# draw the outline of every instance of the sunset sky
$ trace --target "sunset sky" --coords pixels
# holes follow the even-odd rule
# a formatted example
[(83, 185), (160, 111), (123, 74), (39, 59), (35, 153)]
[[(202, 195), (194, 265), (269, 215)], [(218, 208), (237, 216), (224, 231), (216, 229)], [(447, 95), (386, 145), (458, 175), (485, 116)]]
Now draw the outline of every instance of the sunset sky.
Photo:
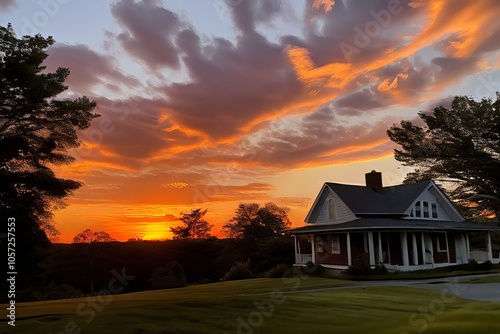
[(68, 207), (54, 214), (61, 242), (69, 242), (79, 232), (87, 228), (107, 231), (119, 241), (138, 236), (149, 240), (171, 238), (169, 227), (178, 225), (179, 212), (208, 207), (207, 220), (215, 225), (213, 233), (221, 237), (220, 226), (229, 220), (240, 202), (272, 202), (288, 207), (293, 226), (301, 226), (310, 206), (324, 181), (364, 184), (364, 174), (374, 169), (383, 173), (384, 186), (400, 183), (408, 170), (392, 158), (394, 146), (386, 137), (386, 129), (403, 119), (415, 120), (418, 111), (449, 104), (453, 96), (493, 97), (500, 86), (500, 0), (428, 0), (188, 0), (99, 1), (95, 0), (44, 0), (36, 1), (0, 0), (0, 25), (11, 22), (17, 34), (53, 36), (57, 43), (50, 47), (45, 65), (50, 72), (60, 66), (70, 68), (67, 97), (86, 95), (96, 100), (101, 117), (95, 120), (91, 128), (81, 134), (82, 147), (71, 152), (76, 158), (74, 165), (55, 167), (58, 176), (82, 181), (86, 184), (67, 200)]

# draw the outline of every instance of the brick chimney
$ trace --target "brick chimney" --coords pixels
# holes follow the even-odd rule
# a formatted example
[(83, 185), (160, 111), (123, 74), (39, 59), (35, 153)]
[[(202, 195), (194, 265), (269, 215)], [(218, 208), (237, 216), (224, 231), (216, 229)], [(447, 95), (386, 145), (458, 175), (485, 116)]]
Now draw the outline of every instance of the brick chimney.
[(381, 172), (377, 172), (373, 170), (369, 173), (365, 173), (365, 178), (366, 186), (374, 190), (374, 191), (381, 192), (383, 187), (382, 182), (382, 174)]

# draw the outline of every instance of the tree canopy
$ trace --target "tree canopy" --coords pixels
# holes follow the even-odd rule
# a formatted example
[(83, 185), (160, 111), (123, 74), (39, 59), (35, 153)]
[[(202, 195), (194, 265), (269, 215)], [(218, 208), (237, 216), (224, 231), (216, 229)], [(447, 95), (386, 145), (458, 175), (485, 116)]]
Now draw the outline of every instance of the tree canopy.
[(261, 207), (258, 203), (240, 203), (235, 212), (235, 216), (223, 227), (227, 234), (231, 237), (246, 239), (258, 239), (268, 237), (276, 237), (284, 234), (286, 230), (290, 228), (291, 224), (287, 214), (288, 209), (277, 205), (271, 202)]
[(94, 231), (90, 229), (86, 229), (78, 234), (73, 238), (73, 243), (85, 243), (104, 242), (108, 242), (115, 241), (117, 240), (111, 237), (111, 236), (108, 232), (102, 231)]
[(495, 100), (483, 98), (480, 102), (466, 96), (458, 96), (454, 98), (450, 109), (441, 106), (434, 109), (432, 113), (420, 112), (418, 117), (424, 122), (423, 126), (407, 121), (402, 121), (400, 125), (394, 125), (387, 132), (390, 139), (402, 147), (395, 150), (395, 158), (406, 166), (416, 168), (406, 176), (405, 182), (414, 182), (431, 179), (437, 181), (453, 200), (460, 204), (467, 216), (472, 217), (480, 215), (500, 217), (500, 96), (498, 92)]
[(189, 238), (194, 239), (204, 239), (212, 237), (210, 233), (213, 226), (214, 225), (210, 225), (203, 217), (207, 214), (207, 209), (203, 210), (200, 208), (194, 209), (187, 213), (182, 212), (180, 220), (183, 222), (183, 225), (175, 227), (171, 227), (170, 230), (173, 234), (175, 239)]
[(56, 177), (50, 165), (70, 164), (74, 159), (67, 153), (68, 149), (79, 147), (80, 142), (77, 136), (77, 131), (89, 128), (92, 119), (99, 116), (91, 111), (97, 106), (85, 96), (70, 100), (57, 97), (67, 89), (64, 83), (70, 72), (68, 68), (59, 68), (53, 73), (46, 72), (42, 64), (48, 55), (46, 49), (55, 42), (51, 37), (45, 38), (39, 35), (17, 38), (10, 24), (6, 27), (0, 26), (0, 189), (0, 205), (2, 216), (15, 217), (18, 223), (16, 227), (19, 239), (23, 240), (23, 244), (34, 246), (48, 242), (46, 234), (54, 235), (58, 233), (53, 223), (52, 210), (65, 206), (63, 200), (82, 185), (80, 182)]

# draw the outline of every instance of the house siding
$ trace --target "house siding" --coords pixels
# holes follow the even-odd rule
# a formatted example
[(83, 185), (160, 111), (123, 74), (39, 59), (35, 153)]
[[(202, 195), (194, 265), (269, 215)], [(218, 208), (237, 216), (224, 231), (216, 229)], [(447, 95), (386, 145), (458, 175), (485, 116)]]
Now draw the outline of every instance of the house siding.
[(437, 241), (438, 243), (436, 235), (432, 236), (433, 249), (434, 259), (434, 263), (447, 263), (448, 261), (448, 253), (445, 251), (438, 251), (437, 243)]
[(346, 233), (339, 233), (340, 249), (340, 254), (332, 254), (332, 246), (331, 235), (315, 235), (315, 238), (319, 236), (323, 238), (325, 247), (323, 247), (322, 252), (318, 252), (315, 248), (315, 256), (317, 263), (321, 264), (336, 265), (348, 265), (347, 246), (347, 237)]
[[(343, 201), (334, 192), (330, 190), (330, 193), (322, 204), (320, 211), (318, 215), (317, 222), (322, 223), (342, 223), (347, 221), (356, 219), (356, 217)], [(333, 201), (334, 205), (335, 212), (334, 219), (329, 219), (329, 203), (330, 199)]]
[(450, 259), (450, 263), (456, 263), (456, 251), (455, 238), (456, 234), (452, 233), (448, 233), (448, 240)]
[[(452, 213), (450, 208), (446, 204), (446, 207), (442, 205), (440, 199), (442, 199), (440, 195), (436, 192), (434, 188), (430, 188), (434, 191), (425, 190), (416, 198), (410, 207), (406, 210), (405, 214), (410, 214), (416, 203), (420, 201), (425, 201), (431, 203), (436, 203), (438, 212), (438, 220), (445, 220), (449, 221), (456, 220), (460, 220), (460, 217), (457, 217)], [(427, 219), (422, 217), (418, 217), (418, 219)], [(452, 218), (450, 214), (453, 216)], [(410, 219), (412, 218), (407, 218)]]

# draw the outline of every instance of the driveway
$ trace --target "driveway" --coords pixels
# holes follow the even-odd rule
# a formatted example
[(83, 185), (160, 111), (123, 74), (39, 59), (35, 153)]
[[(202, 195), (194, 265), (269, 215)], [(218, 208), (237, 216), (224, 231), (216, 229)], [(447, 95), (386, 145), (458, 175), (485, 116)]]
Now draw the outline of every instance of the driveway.
[[(309, 289), (281, 292), (286, 294), (293, 293), (304, 293), (362, 287), (385, 286), (389, 287), (398, 286), (420, 288), (432, 290), (450, 292), (462, 298), (480, 301), (500, 301), (500, 283), (480, 283), (472, 284), (459, 282), (475, 278), (500, 276), (499, 272), (494, 274), (467, 275), (428, 279), (396, 280), (358, 281), (350, 281), (347, 285), (338, 287)], [(270, 292), (246, 294), (244, 295), (263, 295), (270, 294)]]
[(500, 283), (477, 283), (473, 284), (467, 283), (459, 283), (462, 281), (466, 281), (472, 278), (491, 277), (500, 276), (497, 272), (493, 274), (471, 275), (447, 277), (443, 278), (425, 279), (420, 280), (368, 281), (354, 282), (350, 287), (359, 286), (402, 286), (429, 289), (432, 290), (450, 292), (462, 298), (480, 301), (500, 301)]

